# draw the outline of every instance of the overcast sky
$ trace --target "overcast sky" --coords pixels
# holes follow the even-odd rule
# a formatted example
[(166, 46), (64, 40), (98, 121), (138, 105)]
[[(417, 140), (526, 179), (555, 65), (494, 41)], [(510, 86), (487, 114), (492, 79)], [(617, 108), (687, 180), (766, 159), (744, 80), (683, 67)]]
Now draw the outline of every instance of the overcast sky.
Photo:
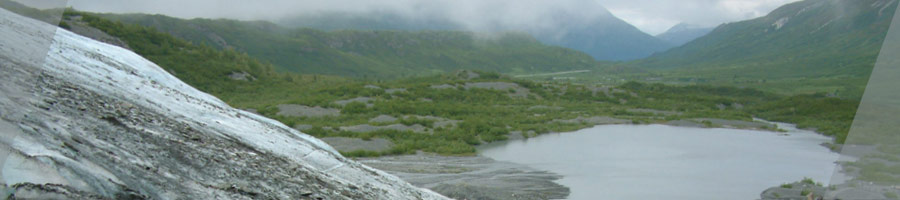
[(228, 18), (248, 20), (258, 19), (273, 20), (287, 16), (325, 11), (338, 11), (361, 12), (377, 10), (386, 10), (399, 11), (413, 16), (423, 14), (448, 16), (453, 19), (477, 27), (482, 19), (491, 19), (508, 23), (526, 24), (538, 19), (547, 13), (562, 10), (587, 17), (605, 14), (604, 7), (614, 15), (653, 35), (660, 33), (681, 22), (705, 26), (713, 26), (723, 23), (743, 20), (762, 16), (779, 6), (798, 0), (70, 0), (68, 5), (80, 10), (100, 12), (131, 13), (135, 12), (161, 14), (184, 18)]

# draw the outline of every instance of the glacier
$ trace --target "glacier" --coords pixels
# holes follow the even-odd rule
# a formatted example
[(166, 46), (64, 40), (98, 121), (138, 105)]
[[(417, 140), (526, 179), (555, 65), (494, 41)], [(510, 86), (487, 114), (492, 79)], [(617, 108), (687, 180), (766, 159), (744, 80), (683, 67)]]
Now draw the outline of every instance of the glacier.
[(292, 129), (276, 121), (231, 107), (215, 97), (197, 90), (174, 77), (155, 64), (126, 49), (96, 41), (53, 26), (0, 9), (0, 113), (0, 198), (17, 197), (76, 199), (401, 199), (447, 199), (429, 190), (415, 187), (394, 176), (343, 157), (334, 149), (320, 140)]

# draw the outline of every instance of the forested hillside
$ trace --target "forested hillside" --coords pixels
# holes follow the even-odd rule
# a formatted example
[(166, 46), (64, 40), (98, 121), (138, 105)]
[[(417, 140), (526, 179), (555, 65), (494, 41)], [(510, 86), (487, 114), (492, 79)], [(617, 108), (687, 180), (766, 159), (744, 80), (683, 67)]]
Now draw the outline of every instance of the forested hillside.
[(710, 33), (685, 45), (626, 65), (651, 70), (643, 78), (661, 79), (668, 82), (699, 83), (753, 87), (784, 93), (806, 93), (825, 92), (844, 97), (859, 97), (874, 64), (898, 4), (896, 0), (807, 0), (786, 5), (775, 10), (766, 16), (751, 20), (726, 24), (718, 27)]
[(386, 149), (345, 151), (345, 155), (364, 156), (412, 153), (419, 150), (447, 154), (472, 154), (475, 145), (512, 138), (529, 137), (544, 133), (575, 130), (599, 124), (622, 123), (686, 123), (709, 127), (727, 126), (737, 128), (778, 129), (772, 126), (738, 126), (713, 123), (708, 118), (749, 121), (756, 116), (798, 123), (802, 126), (819, 128), (824, 134), (835, 135), (840, 143), (847, 125), (840, 121), (846, 119), (843, 106), (832, 113), (823, 113), (821, 118), (804, 118), (808, 112), (821, 106), (817, 101), (838, 105), (855, 105), (852, 101), (821, 97), (790, 98), (757, 90), (703, 86), (671, 86), (633, 82), (619, 86), (564, 83), (547, 83), (516, 79), (492, 72), (462, 71), (417, 78), (409, 78), (386, 81), (351, 79), (319, 75), (298, 75), (291, 73), (277, 73), (272, 66), (233, 50), (220, 50), (202, 45), (196, 45), (150, 28), (106, 20), (87, 13), (69, 11), (64, 15), (69, 27), (86, 25), (103, 31), (124, 41), (129, 48), (155, 62), (176, 76), (195, 87), (215, 95), (233, 106), (255, 111), (315, 136), (325, 138), (353, 138), (387, 140), (392, 144)]
[(251, 22), (220, 19), (197, 19), (187, 20), (158, 15), (135, 15), (99, 15), (107, 19), (150, 27), (196, 44), (203, 44), (220, 49), (230, 49), (247, 54), (272, 64), (280, 71), (372, 78), (395, 78), (437, 74), (462, 69), (470, 69), (508, 73), (551, 72), (595, 67), (595, 62), (589, 55), (569, 49), (544, 45), (526, 34), (512, 32), (484, 34), (456, 31), (409, 31), (353, 30), (324, 31), (305, 28), (296, 29), (284, 28), (268, 22), (257, 21)]
[(676, 46), (646, 33), (610, 13), (607, 9), (595, 2), (583, 1), (579, 8), (591, 10), (587, 12), (580, 12), (563, 8), (547, 8), (550, 12), (542, 13), (534, 13), (537, 17), (524, 23), (517, 21), (521, 19), (492, 18), (490, 14), (476, 22), (462, 20), (436, 13), (429, 13), (418, 15), (407, 15), (404, 11), (394, 10), (382, 10), (359, 13), (351, 12), (339, 12), (305, 13), (278, 21), (278, 23), (290, 27), (311, 28), (325, 30), (409, 30), (413, 31), (430, 30), (446, 30), (484, 32), (520, 32), (530, 34), (545, 44), (554, 45), (574, 49), (590, 55), (597, 60), (608, 61), (634, 60), (647, 57), (656, 52), (660, 52)]

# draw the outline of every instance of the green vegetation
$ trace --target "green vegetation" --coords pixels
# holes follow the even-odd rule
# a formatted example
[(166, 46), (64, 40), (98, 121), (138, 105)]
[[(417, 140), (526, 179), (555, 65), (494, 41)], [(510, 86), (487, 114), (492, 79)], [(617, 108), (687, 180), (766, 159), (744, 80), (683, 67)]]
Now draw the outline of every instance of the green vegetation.
[(802, 184), (813, 186), (822, 186), (822, 184), (816, 182), (811, 178), (806, 177), (799, 182)]
[[(231, 50), (219, 50), (203, 45), (196, 45), (150, 28), (141, 26), (124, 24), (103, 19), (91, 14), (67, 9), (63, 17), (70, 20), (77, 16), (81, 17), (79, 23), (83, 23), (125, 41), (131, 50), (152, 61), (187, 83), (201, 90), (212, 94), (226, 100), (238, 101), (242, 100), (247, 101), (256, 97), (275, 97), (267, 96), (253, 96), (268, 92), (267, 88), (277, 85), (282, 87), (326, 85), (336, 82), (343, 82), (345, 78), (317, 75), (300, 75), (288, 73), (276, 73), (271, 65), (257, 60), (246, 54)], [(254, 78), (246, 81), (232, 79), (227, 76), (234, 73), (245, 73)]]
[(106, 14), (98, 16), (111, 20), (147, 26), (196, 44), (202, 44), (220, 49), (230, 49), (250, 55), (260, 60), (271, 63), (280, 71), (348, 76), (373, 79), (397, 78), (439, 74), (462, 69), (472, 69), (510, 73), (548, 72), (596, 67), (593, 57), (571, 49), (544, 45), (529, 35), (521, 33), (478, 34), (458, 31), (365, 31), (349, 30), (323, 31), (303, 28), (299, 29), (284, 28), (268, 22), (200, 19), (187, 20), (157, 15), (119, 15)]
[(600, 82), (621, 84), (621, 79), (682, 85), (701, 84), (754, 88), (785, 95), (825, 93), (842, 98), (858, 99), (862, 94), (892, 20), (897, 3), (879, 4), (873, 7), (873, 1), (853, 1), (849, 0), (831, 1), (805, 0), (780, 7), (764, 17), (721, 25), (707, 35), (686, 44), (644, 59), (629, 62), (607, 63), (599, 70), (570, 76), (586, 82)]
[[(621, 123), (596, 116), (606, 116), (636, 123), (661, 123), (674, 120), (702, 118), (717, 118), (749, 121), (755, 116), (774, 119), (795, 120), (823, 130), (834, 130), (834, 135), (840, 134), (841, 125), (827, 120), (839, 120), (844, 118), (812, 118), (801, 121), (801, 114), (831, 116), (830, 109), (846, 109), (852, 106), (828, 107), (836, 105), (854, 105), (850, 101), (821, 96), (805, 97), (788, 97), (752, 89), (708, 86), (677, 86), (631, 82), (616, 86), (591, 84), (542, 82), (511, 78), (495, 72), (467, 71), (393, 80), (350, 79), (323, 75), (302, 75), (276, 72), (274, 65), (259, 61), (250, 55), (231, 49), (222, 50), (186, 41), (148, 27), (112, 21), (86, 13), (69, 10), (64, 15), (74, 23), (83, 23), (123, 40), (137, 53), (151, 60), (192, 86), (216, 96), (237, 108), (254, 109), (262, 115), (278, 120), (289, 126), (310, 126), (303, 132), (319, 137), (349, 137), (365, 139), (386, 138), (395, 144), (391, 149), (380, 152), (363, 151), (343, 152), (346, 156), (374, 156), (411, 153), (422, 151), (453, 155), (468, 155), (474, 153), (476, 145), (509, 139), (513, 132), (522, 132), (525, 138), (540, 133), (571, 131), (605, 123)], [(341, 110), (339, 115), (315, 117), (280, 115), (278, 105), (291, 104), (337, 109)], [(364, 124), (379, 126), (393, 125), (420, 126), (425, 130), (379, 129), (367, 131), (354, 131), (344, 128)], [(368, 119), (387, 114), (400, 120), (392, 123), (370, 123)], [(335, 101), (359, 98), (365, 97), (371, 100), (340, 105)], [(771, 109), (785, 109), (796, 107), (794, 113), (775, 112)], [(235, 74), (244, 74), (244, 78), (233, 78)], [(808, 101), (822, 101), (826, 103), (816, 104)], [(388, 90), (396, 87), (403, 90)]]
[[(894, 164), (886, 163), (874, 157), (870, 156), (855, 162), (849, 163), (846, 165), (858, 169), (858, 177), (854, 177), (859, 180), (860, 180), (889, 185), (900, 183), (900, 166)], [(876, 156), (881, 153), (876, 153)]]
[(759, 117), (771, 120), (797, 124), (799, 128), (814, 128), (817, 132), (834, 137), (836, 143), (843, 143), (846, 139), (850, 126), (854, 119), (859, 101), (827, 97), (823, 93), (811, 95), (799, 95), (768, 102), (754, 108), (750, 111)]
[(801, 196), (805, 196), (811, 194), (812, 192), (812, 190), (808, 189), (803, 189), (801, 192)]
[(900, 199), (900, 196), (897, 196), (899, 195), (893, 192), (886, 192), (885, 191), (884, 196), (890, 199)]
[[(10, 0), (0, 0), (0, 8), (2, 8), (20, 15), (28, 17), (49, 23), (54, 24), (59, 22), (60, 17), (63, 12), (62, 6), (66, 6), (64, 2), (60, 2), (55, 5), (61, 6), (57, 9), (52, 9), (42, 10), (26, 6), (18, 2)], [(50, 3), (48, 6), (54, 4)]]

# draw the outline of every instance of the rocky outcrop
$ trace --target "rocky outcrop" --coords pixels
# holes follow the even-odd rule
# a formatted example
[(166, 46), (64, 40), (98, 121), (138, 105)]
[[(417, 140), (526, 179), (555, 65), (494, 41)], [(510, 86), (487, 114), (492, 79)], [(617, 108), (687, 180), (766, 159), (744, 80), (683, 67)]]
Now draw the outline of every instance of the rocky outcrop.
[(300, 117), (316, 117), (339, 116), (340, 114), (340, 109), (317, 107), (311, 107), (303, 105), (288, 104), (277, 105), (279, 112), (276, 114), (281, 116)]
[(416, 199), (444, 199), (440, 195), (411, 185), (394, 176), (342, 157), (331, 147), (319, 140), (292, 129), (276, 121), (248, 112), (232, 108), (217, 98), (194, 89), (145, 59), (127, 50), (83, 37), (0, 9), (0, 53), (0, 116), (0, 188), (5, 198), (20, 197), (75, 199)]
[(474, 199), (485, 200), (504, 199), (527, 200), (564, 199), (569, 196), (570, 189), (555, 182), (563, 177), (551, 172), (537, 170), (524, 165), (496, 160), (481, 156), (442, 156), (426, 153), (419, 153), (414, 155), (388, 156), (373, 158), (361, 158), (360, 161), (368, 165), (397, 175), (418, 186), (429, 188), (440, 193), (456, 199)]

